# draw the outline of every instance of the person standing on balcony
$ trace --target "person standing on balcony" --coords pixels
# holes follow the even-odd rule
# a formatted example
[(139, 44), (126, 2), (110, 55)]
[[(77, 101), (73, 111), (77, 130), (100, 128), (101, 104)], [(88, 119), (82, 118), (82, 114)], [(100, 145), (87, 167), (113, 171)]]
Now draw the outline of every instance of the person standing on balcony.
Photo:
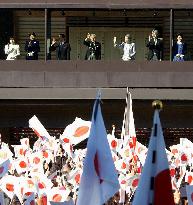
[(39, 41), (37, 40), (36, 39), (36, 35), (33, 31), (33, 33), (30, 33), (29, 36), (29, 40), (26, 41), (25, 46), (26, 56), (26, 60), (38, 60), (38, 54), (40, 51)]
[(101, 45), (100, 43), (96, 41), (96, 34), (89, 34), (88, 32), (87, 36), (84, 41), (83, 44), (88, 47), (87, 52), (86, 50), (85, 60), (101, 60)]
[(57, 60), (70, 60), (70, 53), (71, 49), (70, 45), (66, 40), (66, 36), (63, 34), (59, 34), (59, 39), (57, 42), (55, 38), (52, 39), (52, 43), (50, 49), (50, 51), (56, 51), (56, 56)]
[(151, 36), (150, 34), (149, 37), (147, 45), (146, 45), (149, 49), (148, 56), (147, 60), (152, 61), (161, 61), (163, 58), (163, 43), (162, 39), (158, 38), (158, 30), (152, 30)]
[(20, 54), (20, 49), (18, 44), (16, 44), (14, 38), (11, 37), (8, 44), (4, 46), (6, 47), (4, 49), (6, 56), (7, 54), (6, 60), (16, 60), (17, 58)]
[(123, 49), (123, 54), (122, 59), (123, 61), (127, 61), (134, 60), (135, 58), (136, 52), (135, 45), (136, 44), (131, 41), (131, 37), (130, 34), (126, 34), (125, 37), (125, 38), (124, 42), (123, 42), (119, 44), (117, 44), (117, 37), (114, 37), (113, 41), (114, 45), (114, 47)]
[(186, 56), (185, 56), (187, 52), (187, 45), (184, 41), (183, 43), (183, 36), (180, 32), (178, 35), (177, 33), (177, 42), (174, 43), (173, 48), (173, 61), (181, 62), (184, 61), (184, 60)]

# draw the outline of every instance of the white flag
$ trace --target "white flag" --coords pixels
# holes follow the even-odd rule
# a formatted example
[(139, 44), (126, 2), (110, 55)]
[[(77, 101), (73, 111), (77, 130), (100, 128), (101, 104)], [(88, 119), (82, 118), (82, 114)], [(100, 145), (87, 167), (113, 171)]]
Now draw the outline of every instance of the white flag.
[(78, 194), (77, 205), (102, 205), (119, 190), (119, 183), (118, 179), (117, 172), (114, 165), (110, 149), (107, 138), (107, 135), (102, 116), (99, 99), (97, 99), (94, 105), (92, 117), (91, 129), (87, 145), (87, 151), (84, 163), (83, 172), (81, 178), (79, 190)]

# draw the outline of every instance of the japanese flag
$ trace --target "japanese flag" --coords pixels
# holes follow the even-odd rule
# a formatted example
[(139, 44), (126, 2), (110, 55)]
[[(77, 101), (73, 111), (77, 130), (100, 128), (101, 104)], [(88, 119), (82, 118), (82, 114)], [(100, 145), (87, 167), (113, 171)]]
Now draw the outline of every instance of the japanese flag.
[(130, 186), (131, 190), (134, 192), (136, 189), (138, 185), (139, 181), (139, 175), (137, 174), (134, 175), (128, 178), (128, 186)]
[(27, 158), (23, 158), (25, 157), (21, 158), (18, 158), (18, 159), (14, 161), (14, 165), (16, 170), (18, 174), (20, 174), (24, 172), (28, 171), (29, 167), (29, 164)]
[(38, 118), (34, 115), (29, 121), (29, 127), (32, 128), (36, 135), (43, 140), (45, 140), (49, 141), (51, 138), (51, 137), (45, 128), (41, 123)]
[(14, 147), (14, 151), (15, 155), (16, 158), (25, 157), (26, 154), (28, 149), (27, 145), (14, 145), (11, 147)]
[(193, 205), (193, 185), (189, 186), (191, 185), (187, 185), (186, 188), (187, 195), (188, 201), (188, 205)]
[(181, 149), (181, 147), (179, 143), (178, 145), (174, 145), (169, 147), (172, 154), (177, 157), (177, 155), (178, 157)]
[(65, 138), (69, 139), (71, 143), (75, 145), (79, 143), (89, 137), (90, 130), (91, 124), (91, 123), (92, 122), (83, 120), (80, 118), (76, 118), (74, 122), (66, 127), (61, 137), (61, 139), (65, 139)]
[(42, 153), (40, 152), (34, 152), (36, 153), (32, 153), (29, 157), (30, 167), (36, 168), (40, 168), (40, 169), (44, 167), (42, 167), (43, 165), (43, 160)]
[(185, 183), (186, 181), (189, 185), (193, 185), (193, 173), (191, 172), (186, 172), (185, 179)]
[(48, 189), (49, 191), (53, 185), (50, 179), (49, 179), (43, 174), (38, 174), (40, 175), (36, 175), (36, 180), (35, 178), (36, 182), (36, 187), (38, 195), (39, 196), (41, 196), (47, 193)]
[(63, 187), (58, 188), (60, 187), (53, 187), (48, 193), (48, 200), (50, 201), (57, 202), (61, 202), (66, 201), (68, 196), (70, 192), (70, 190), (68, 189), (66, 189)]
[(4, 176), (0, 181), (0, 189), (11, 199), (13, 198), (14, 194), (15, 193), (18, 186), (18, 178), (14, 176), (10, 175), (6, 175), (8, 176)]
[(116, 153), (118, 151), (119, 143), (118, 139), (116, 138), (112, 135), (108, 134), (107, 137), (111, 151), (114, 151)]
[(27, 198), (34, 192), (36, 192), (36, 184), (34, 179), (32, 178), (23, 178), (22, 185), (22, 192), (23, 198)]

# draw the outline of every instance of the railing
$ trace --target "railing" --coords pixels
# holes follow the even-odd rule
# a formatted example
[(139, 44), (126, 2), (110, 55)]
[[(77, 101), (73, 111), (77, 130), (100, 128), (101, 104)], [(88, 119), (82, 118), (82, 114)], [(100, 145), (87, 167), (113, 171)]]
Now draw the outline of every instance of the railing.
[(38, 88), (39, 87), (43, 88), (58, 87), (76, 88), (81, 87), (91, 88), (102, 87), (116, 87), (145, 88), (192, 88), (193, 84), (192, 82), (193, 76), (193, 61), (181, 62), (171, 62), (167, 61), (157, 62), (134, 62), (112, 61), (46, 61), (28, 61), (22, 60), (20, 61), (0, 61), (0, 87), (15, 87), (19, 88), (34, 87)]

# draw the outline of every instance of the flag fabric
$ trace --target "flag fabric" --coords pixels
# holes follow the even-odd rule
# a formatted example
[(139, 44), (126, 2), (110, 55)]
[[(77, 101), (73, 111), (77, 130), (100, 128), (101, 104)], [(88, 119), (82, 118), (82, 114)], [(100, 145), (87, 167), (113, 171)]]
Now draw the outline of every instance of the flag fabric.
[(186, 185), (186, 189), (188, 202), (188, 205), (193, 205), (193, 185)]
[(45, 128), (41, 123), (38, 118), (34, 115), (29, 121), (29, 127), (32, 128), (36, 135), (42, 139), (43, 140), (47, 140), (48, 142), (51, 138), (51, 137)]
[(3, 177), (0, 181), (0, 189), (11, 199), (12, 199), (16, 190), (17, 188), (18, 190), (18, 186), (17, 177), (11, 175), (7, 175)]
[(56, 202), (50, 201), (50, 204), (53, 205), (74, 205), (74, 201), (71, 199), (68, 201), (60, 202)]
[(95, 100), (92, 117), (91, 129), (87, 144), (87, 151), (86, 156), (84, 161), (83, 172), (81, 178), (79, 190), (78, 194), (77, 205), (84, 205), (82, 204), (91, 205), (102, 205), (111, 197), (117, 192), (118, 192), (120, 187), (118, 179), (117, 172), (114, 165), (110, 149), (107, 138), (107, 135), (101, 111), (100, 102), (99, 98)]
[(0, 205), (4, 205), (5, 203), (4, 197), (4, 193), (2, 192), (0, 192)]
[(63, 133), (60, 138), (61, 140), (65, 142), (65, 143), (70, 141), (71, 144), (75, 145), (88, 138), (90, 131), (91, 122), (89, 121), (82, 120), (81, 118), (76, 117), (74, 122), (66, 127)]
[(129, 142), (131, 147), (132, 146), (133, 150), (134, 149), (136, 145), (136, 136), (134, 120), (133, 114), (132, 103), (131, 92), (130, 94), (129, 90), (127, 86), (126, 102), (126, 106), (125, 109), (123, 122), (122, 129), (121, 137), (123, 140), (123, 146), (127, 145)]
[(142, 173), (140, 178), (139, 185), (136, 191), (132, 205), (151, 205), (149, 204), (158, 205), (174, 205), (174, 200), (172, 190), (170, 174), (168, 162), (166, 153), (165, 148), (165, 144), (161, 125), (159, 115), (159, 110), (156, 109), (154, 113), (154, 120), (153, 127), (149, 144), (147, 156), (145, 162)]
[(1, 178), (8, 172), (10, 163), (10, 160), (9, 159), (0, 164), (0, 178)]
[(63, 187), (53, 187), (53, 188), (49, 190), (47, 194), (48, 196), (48, 201), (57, 202), (62, 202), (66, 201), (70, 193), (70, 189), (67, 189)]
[(35, 201), (35, 196), (34, 192), (29, 195), (24, 203), (24, 205), (35, 205), (36, 204)]

